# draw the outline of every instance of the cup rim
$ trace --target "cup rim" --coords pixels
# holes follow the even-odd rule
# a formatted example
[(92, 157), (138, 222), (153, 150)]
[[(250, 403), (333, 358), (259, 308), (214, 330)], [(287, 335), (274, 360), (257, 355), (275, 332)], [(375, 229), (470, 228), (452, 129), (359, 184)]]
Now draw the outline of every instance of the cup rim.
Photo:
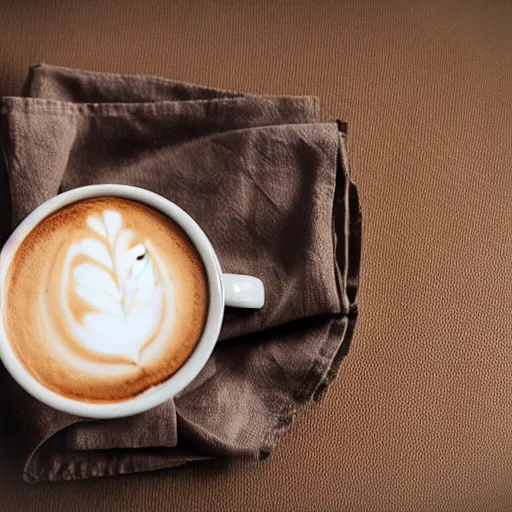
[[(133, 186), (114, 184), (100, 184), (81, 187), (64, 192), (46, 201), (29, 214), (17, 227), (10, 236), (0, 252), (0, 357), (6, 369), (19, 385), (31, 395), (43, 403), (63, 412), (87, 418), (103, 419), (124, 417), (138, 414), (158, 406), (179, 393), (195, 379), (207, 362), (217, 341), (224, 315), (224, 291), (221, 277), (222, 273), (219, 262), (213, 247), (207, 236), (191, 216), (173, 202), (151, 191)], [(2, 307), (6, 276), (10, 264), (18, 248), (31, 230), (48, 215), (70, 204), (86, 199), (106, 196), (120, 197), (143, 203), (159, 211), (173, 220), (185, 231), (199, 252), (205, 267), (209, 289), (209, 306), (206, 322), (200, 339), (191, 355), (180, 368), (165, 381), (130, 399), (115, 403), (92, 403), (67, 398), (47, 388), (28, 372), (18, 359), (8, 341), (4, 323), (4, 312)]]

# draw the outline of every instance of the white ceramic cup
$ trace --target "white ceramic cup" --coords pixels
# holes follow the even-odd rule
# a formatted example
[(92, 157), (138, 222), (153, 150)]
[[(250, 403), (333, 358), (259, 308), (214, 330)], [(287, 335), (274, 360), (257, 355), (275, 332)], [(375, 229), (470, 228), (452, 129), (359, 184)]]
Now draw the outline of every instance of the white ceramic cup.
[[(117, 418), (137, 414), (157, 406), (178, 394), (198, 375), (207, 362), (217, 341), (223, 318), (225, 305), (244, 308), (261, 308), (264, 303), (264, 284), (257, 278), (245, 275), (223, 274), (216, 253), (206, 235), (191, 217), (175, 204), (159, 195), (144, 189), (129, 186), (109, 184), (81, 187), (61, 194), (45, 202), (26, 217), (11, 235), (0, 253), (0, 356), (5, 367), (14, 379), (29, 393), (42, 402), (56, 409), (74, 415), (91, 418)], [(176, 222), (187, 234), (197, 249), (205, 266), (209, 288), (209, 308), (203, 333), (194, 351), (185, 363), (171, 376), (164, 382), (127, 401), (106, 404), (88, 403), (66, 398), (45, 387), (28, 372), (17, 358), (9, 343), (5, 328), (4, 294), (6, 277), (11, 262), (19, 246), (30, 231), (43, 219), (60, 208), (78, 201), (101, 196), (116, 196), (141, 202), (163, 213)]]

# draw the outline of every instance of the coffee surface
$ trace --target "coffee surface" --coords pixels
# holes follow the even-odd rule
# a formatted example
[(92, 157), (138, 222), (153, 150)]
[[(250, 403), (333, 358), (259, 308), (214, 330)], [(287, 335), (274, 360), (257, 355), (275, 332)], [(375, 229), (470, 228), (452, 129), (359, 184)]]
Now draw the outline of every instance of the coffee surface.
[(8, 271), (5, 292), (4, 318), (8, 340), (19, 360), (34, 377), (45, 386), (63, 396), (87, 402), (115, 402), (129, 399), (164, 381), (183, 365), (196, 346), (203, 332), (208, 308), (208, 286), (204, 266), (197, 250), (183, 230), (173, 221), (161, 213), (141, 203), (115, 197), (104, 197), (80, 201), (63, 208), (44, 219), (29, 233), (16, 252)]

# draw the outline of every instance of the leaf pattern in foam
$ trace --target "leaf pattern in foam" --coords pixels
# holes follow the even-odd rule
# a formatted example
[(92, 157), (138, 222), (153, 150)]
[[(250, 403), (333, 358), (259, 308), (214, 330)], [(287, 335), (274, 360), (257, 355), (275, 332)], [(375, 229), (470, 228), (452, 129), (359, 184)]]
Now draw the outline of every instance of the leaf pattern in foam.
[(88, 217), (87, 226), (101, 238), (86, 238), (79, 243), (79, 253), (88, 257), (89, 261), (78, 264), (74, 269), (73, 274), (77, 296), (95, 310), (85, 314), (81, 324), (77, 320), (74, 331), (81, 342), (91, 350), (104, 354), (123, 354), (136, 362), (140, 351), (154, 331), (159, 321), (163, 302), (163, 287), (158, 284), (151, 259), (144, 245), (140, 244), (129, 247), (134, 234), (131, 230), (122, 228), (122, 216), (116, 211), (106, 210), (101, 217), (97, 215)]

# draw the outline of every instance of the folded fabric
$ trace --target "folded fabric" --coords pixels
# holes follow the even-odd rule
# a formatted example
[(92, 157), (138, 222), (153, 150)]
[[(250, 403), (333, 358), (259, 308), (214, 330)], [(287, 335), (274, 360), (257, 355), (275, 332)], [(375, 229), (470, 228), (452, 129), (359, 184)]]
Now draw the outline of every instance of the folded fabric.
[(11, 229), (36, 207), (57, 193), (85, 185), (104, 183), (130, 184), (152, 190), (178, 204), (199, 223), (216, 248), (223, 271), (256, 275), (266, 284), (266, 304), (261, 311), (227, 309), (219, 344), (199, 377), (176, 398), (147, 413), (119, 420), (86, 420), (55, 411), (30, 397), (11, 380), (7, 396), (19, 428), (24, 460), (24, 479), (30, 482), (83, 478), (159, 469), (214, 457), (265, 457), (271, 452), (282, 430), (290, 424), (298, 406), (319, 398), (336, 374), (348, 347), (355, 324), (360, 253), (360, 216), (356, 187), (349, 180), (344, 123), (321, 123), (319, 99), (312, 97), (264, 97), (228, 92), (154, 77), (95, 73), (43, 65), (31, 68), (22, 96), (1, 99), (2, 146), (5, 155), (12, 218), (8, 220)]

